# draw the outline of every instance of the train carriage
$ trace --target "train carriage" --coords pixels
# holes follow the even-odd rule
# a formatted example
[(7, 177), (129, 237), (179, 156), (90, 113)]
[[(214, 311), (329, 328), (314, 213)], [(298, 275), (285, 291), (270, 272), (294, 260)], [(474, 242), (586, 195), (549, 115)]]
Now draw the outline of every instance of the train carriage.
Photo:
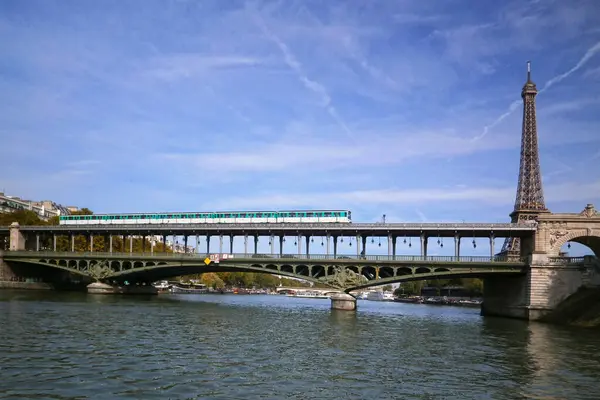
[(287, 210), (285, 211), (225, 211), (203, 212), (176, 212), (154, 213), (110, 214), (84, 215), (60, 215), (60, 225), (119, 225), (168, 224), (217, 224), (221, 223), (232, 224), (255, 223), (351, 223), (351, 212), (347, 210)]

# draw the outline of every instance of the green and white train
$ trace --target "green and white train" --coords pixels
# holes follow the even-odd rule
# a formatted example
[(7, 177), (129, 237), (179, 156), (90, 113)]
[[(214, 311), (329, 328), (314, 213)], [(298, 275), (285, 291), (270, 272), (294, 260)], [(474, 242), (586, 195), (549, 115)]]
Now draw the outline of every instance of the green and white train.
[(187, 212), (145, 213), (125, 214), (70, 215), (60, 215), (60, 225), (120, 225), (129, 224), (133, 225), (148, 224), (212, 224), (219, 223), (224, 224), (265, 223), (351, 223), (351, 212), (347, 210), (295, 210), (293, 211), (239, 211)]

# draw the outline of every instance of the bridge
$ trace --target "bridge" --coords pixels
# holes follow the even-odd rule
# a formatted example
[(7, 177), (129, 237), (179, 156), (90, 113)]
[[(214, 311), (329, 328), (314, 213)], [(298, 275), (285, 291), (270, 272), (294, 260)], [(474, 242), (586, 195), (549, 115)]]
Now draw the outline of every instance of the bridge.
[[(125, 281), (148, 283), (170, 277), (208, 272), (239, 271), (268, 273), (303, 279), (310, 282), (323, 284), (342, 291), (348, 292), (373, 286), (413, 280), (458, 277), (481, 277), (491, 274), (524, 274), (527, 263), (525, 259), (509, 259), (500, 257), (452, 256), (368, 256), (361, 258), (354, 258), (350, 256), (317, 255), (285, 256), (257, 254), (224, 254), (220, 255), (167, 253), (157, 254), (94, 252), (85, 253), (42, 251), (11, 251), (3, 253), (4, 262), (42, 265), (50, 268), (54, 268), (84, 277), (121, 284)], [(560, 259), (572, 266), (582, 266), (585, 259), (581, 258)]]
[[(284, 243), (288, 240), (293, 240), (297, 248), (297, 254), (310, 254), (310, 244), (316, 240), (324, 246), (327, 254), (337, 255), (338, 244), (345, 239), (355, 241), (355, 249), (357, 257), (361, 256), (366, 249), (368, 238), (387, 241), (388, 256), (396, 255), (396, 248), (399, 239), (409, 246), (420, 246), (422, 256), (428, 256), (428, 246), (430, 239), (439, 240), (450, 237), (454, 242), (455, 256), (460, 257), (461, 239), (489, 238), (490, 257), (494, 255), (494, 239), (499, 238), (519, 238), (524, 240), (531, 239), (537, 228), (536, 224), (528, 223), (377, 223), (355, 223), (347, 224), (325, 223), (303, 224), (277, 223), (265, 223), (261, 224), (155, 224), (135, 225), (27, 226), (19, 227), (19, 233), (14, 237), (12, 249), (22, 248), (40, 251), (42, 239), (52, 238), (52, 250), (56, 251), (57, 240), (61, 237), (69, 237), (71, 244), (71, 251), (74, 251), (75, 236), (86, 236), (90, 251), (94, 250), (94, 239), (98, 237), (103, 238), (109, 249), (113, 249), (112, 240), (114, 236), (121, 237), (125, 241), (132, 238), (142, 238), (160, 236), (164, 244), (169, 236), (173, 243), (182, 240), (186, 249), (191, 237), (198, 247), (201, 236), (206, 243), (206, 253), (211, 253), (211, 238), (218, 238), (218, 249), (214, 252), (224, 254), (224, 237), (229, 238), (229, 253), (234, 251), (234, 237), (244, 237), (244, 253), (249, 254), (249, 241), (253, 242), (253, 253), (258, 254), (258, 243), (261, 238), (268, 240), (271, 254), (276, 254), (276, 244), (280, 256), (284, 254)], [(10, 227), (0, 227), (0, 236), (7, 238), (10, 234)]]
[[(290, 223), (232, 224), (185, 224), (21, 226), (17, 223), (0, 229), (0, 280), (35, 273), (39, 275), (75, 275), (100, 282), (118, 284), (124, 280), (144, 283), (162, 278), (193, 273), (217, 271), (254, 271), (294, 277), (328, 285), (347, 294), (332, 299), (332, 308), (355, 310), (356, 300), (346, 293), (362, 288), (411, 280), (456, 277), (484, 277), (484, 300), (481, 314), (504, 316), (534, 320), (546, 318), (563, 302), (582, 288), (600, 288), (600, 215), (592, 204), (586, 205), (582, 211), (574, 213), (553, 213), (545, 207), (539, 161), (535, 99), (537, 91), (529, 73), (521, 93), (523, 104), (522, 147), (516, 200), (510, 223), (338, 223), (294, 224)], [(153, 245), (146, 248), (146, 238), (160, 236), (164, 244), (168, 235), (176, 242), (181, 238), (187, 250), (190, 238), (196, 242), (196, 252), (191, 254), (155, 253)], [(461, 254), (461, 240), (471, 239), (474, 247), (476, 238), (489, 238), (489, 257), (465, 256)], [(560, 250), (568, 241), (587, 245), (596, 256), (564, 257)], [(453, 241), (455, 255), (445, 257), (429, 256), (428, 246), (432, 238), (441, 248), (448, 237)], [(366, 254), (368, 238), (387, 241), (387, 255), (381, 256)], [(397, 255), (398, 240), (410, 247), (420, 245), (420, 256)], [(343, 256), (338, 254), (338, 244), (345, 240), (354, 245), (355, 255)], [(75, 237), (84, 237), (88, 251), (83, 253), (75, 251)], [(284, 244), (287, 239), (293, 240), (298, 254), (284, 254)], [(243, 253), (234, 253), (234, 237), (244, 237)], [(268, 255), (259, 253), (259, 240), (266, 237), (270, 250)], [(325, 247), (325, 255), (315, 255), (310, 245), (316, 241)], [(133, 253), (133, 238), (143, 239), (141, 253)], [(115, 247), (115, 236), (121, 239), (122, 248), (129, 239), (129, 252)], [(505, 240), (501, 253), (495, 254), (495, 240), (501, 238)], [(206, 252), (200, 255), (199, 246), (201, 236), (206, 241)], [(218, 251), (211, 251), (211, 238), (218, 238)], [(229, 253), (224, 250), (223, 237), (229, 237)], [(65, 243), (71, 244), (59, 249), (58, 243)]]

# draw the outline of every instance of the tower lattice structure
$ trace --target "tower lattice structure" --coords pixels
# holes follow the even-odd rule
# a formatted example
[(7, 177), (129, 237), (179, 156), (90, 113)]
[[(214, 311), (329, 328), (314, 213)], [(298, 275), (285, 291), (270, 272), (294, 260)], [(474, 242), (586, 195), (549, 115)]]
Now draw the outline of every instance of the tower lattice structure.
[[(523, 100), (523, 114), (519, 176), (514, 211), (510, 214), (511, 222), (518, 223), (535, 220), (540, 214), (549, 212), (545, 205), (542, 183), (538, 144), (535, 98), (538, 92), (535, 84), (531, 79), (531, 69), (530, 62), (527, 62), (527, 81), (522, 89), (521, 96)], [(513, 256), (520, 256), (521, 246), (520, 238), (507, 238), (504, 243), (501, 254)]]

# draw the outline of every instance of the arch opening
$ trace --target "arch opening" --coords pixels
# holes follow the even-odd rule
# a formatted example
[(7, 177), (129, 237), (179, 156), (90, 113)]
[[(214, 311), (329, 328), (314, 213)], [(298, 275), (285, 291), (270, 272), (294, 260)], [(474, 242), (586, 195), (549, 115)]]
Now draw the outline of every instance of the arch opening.
[(588, 255), (600, 257), (600, 237), (596, 236), (589, 236), (578, 236), (568, 239), (560, 248), (559, 255), (566, 257), (579, 257)]

